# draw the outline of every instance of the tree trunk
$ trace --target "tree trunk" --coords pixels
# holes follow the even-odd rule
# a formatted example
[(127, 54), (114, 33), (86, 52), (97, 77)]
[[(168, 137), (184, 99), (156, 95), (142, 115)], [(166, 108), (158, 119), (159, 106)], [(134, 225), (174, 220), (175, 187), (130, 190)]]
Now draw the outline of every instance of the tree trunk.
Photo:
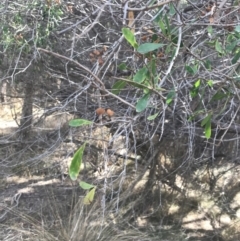
[(33, 105), (33, 94), (34, 92), (33, 79), (31, 74), (30, 73), (27, 77), (25, 84), (24, 92), (25, 98), (24, 96), (24, 101), (22, 109), (22, 116), (20, 122), (20, 135), (23, 140), (28, 138), (31, 130), (32, 121)]

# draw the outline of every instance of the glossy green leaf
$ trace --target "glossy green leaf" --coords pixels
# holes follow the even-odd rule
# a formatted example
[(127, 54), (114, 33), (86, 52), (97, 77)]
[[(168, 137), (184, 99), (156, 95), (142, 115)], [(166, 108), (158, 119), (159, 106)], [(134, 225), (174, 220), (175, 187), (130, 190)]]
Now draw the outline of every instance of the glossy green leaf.
[(159, 112), (155, 114), (147, 117), (147, 120), (154, 120), (159, 114)]
[(69, 169), (69, 175), (70, 177), (73, 181), (76, 180), (79, 174), (82, 161), (83, 154), (85, 147), (86, 143), (84, 143), (78, 150), (74, 155), (74, 156), (71, 162)]
[(125, 38), (130, 44), (130, 45), (136, 49), (137, 47), (138, 49), (138, 45), (137, 43), (133, 32), (128, 28), (122, 28), (122, 32)]
[(161, 30), (164, 35), (166, 35), (166, 28), (164, 23), (161, 19), (159, 22), (160, 23), (158, 23)]
[(235, 31), (240, 33), (240, 25), (236, 26), (235, 27)]
[(209, 34), (213, 34), (213, 27), (212, 26), (208, 26), (207, 29), (207, 30)]
[(89, 191), (84, 198), (83, 202), (84, 202), (85, 205), (90, 205), (93, 201), (95, 194), (96, 187), (95, 187)]
[(168, 94), (167, 96), (166, 103), (169, 104), (172, 102), (175, 96), (176, 92), (173, 90), (171, 90)]
[(240, 75), (236, 76), (233, 77), (234, 81), (240, 81)]
[(226, 45), (226, 50), (229, 54), (230, 53), (234, 50), (237, 45), (239, 41), (240, 40), (237, 40), (233, 41)]
[[(146, 88), (144, 89), (143, 90), (144, 94), (149, 94), (150, 92), (151, 91), (147, 88)], [(146, 85), (148, 86), (150, 85), (147, 85), (147, 82)]]
[(207, 59), (204, 63), (204, 67), (205, 65), (206, 69), (211, 70), (211, 66), (212, 66), (211, 62), (208, 60)]
[(210, 121), (211, 119), (211, 114), (209, 114), (202, 120), (201, 125), (202, 127), (206, 125), (206, 123)]
[(198, 95), (199, 91), (199, 89), (192, 88), (190, 91), (190, 94), (192, 98), (196, 97)]
[(167, 33), (170, 34), (171, 30), (171, 28), (169, 22), (167, 14), (166, 16), (165, 14), (164, 18), (167, 30)]
[(118, 69), (121, 70), (122, 70), (122, 71), (127, 69), (127, 67), (126, 63), (122, 63), (118, 65)]
[(198, 110), (193, 113), (188, 119), (188, 121), (192, 121), (195, 117), (203, 113), (205, 113), (205, 111), (203, 108), (202, 110)]
[(156, 75), (156, 60), (154, 57), (149, 63), (149, 68), (151, 72), (152, 73), (149, 73), (151, 77), (152, 77)]
[(199, 78), (194, 84), (195, 89), (196, 88), (199, 88), (201, 83), (201, 80)]
[(158, 40), (159, 36), (156, 34), (152, 34), (151, 41), (152, 42), (154, 42)]
[(211, 101), (215, 101), (223, 99), (229, 96), (229, 94), (227, 93), (221, 92), (223, 91), (219, 91), (212, 97)]
[(126, 82), (122, 80), (118, 80), (120, 81), (115, 82), (113, 86), (112, 87), (112, 93), (116, 95), (125, 87), (126, 83)]
[(209, 114), (202, 120), (201, 124), (202, 128), (204, 126), (205, 137), (208, 139), (211, 137), (211, 118), (212, 116), (213, 115)]
[(82, 181), (81, 180), (79, 184), (82, 189), (87, 190), (88, 190), (95, 187), (95, 186), (92, 185), (88, 183)]
[(145, 90), (144, 89), (148, 87), (143, 84), (139, 84), (136, 82), (129, 82), (129, 84), (137, 88)]
[(136, 109), (137, 112), (141, 112), (147, 108), (145, 107), (147, 107), (150, 96), (149, 92), (148, 94), (146, 94), (137, 102)]
[(169, 13), (172, 17), (176, 12), (176, 11), (174, 6), (171, 2), (169, 5), (170, 5), (170, 9)]
[(231, 64), (236, 64), (240, 57), (240, 49), (239, 49), (233, 58), (231, 62), (233, 63)]
[(141, 83), (146, 79), (148, 70), (146, 67), (141, 68), (135, 75), (134, 74), (133, 80), (138, 83)]
[(198, 95), (201, 82), (201, 81), (199, 78), (194, 84), (190, 91), (190, 94), (192, 98), (196, 97)]
[(78, 127), (86, 125), (89, 125), (93, 123), (93, 122), (88, 120), (82, 119), (74, 119), (69, 121), (69, 126), (74, 127)]
[[(178, 36), (175, 34), (171, 34), (170, 36), (172, 43), (177, 44), (178, 40)], [(182, 47), (183, 46), (181, 41), (180, 47)], [(174, 52), (174, 54), (175, 54), (175, 53)]]
[(210, 41), (208, 41), (205, 43), (211, 47), (214, 47), (216, 42), (217, 41), (212, 40)]
[(137, 51), (141, 54), (146, 54), (150, 52), (160, 48), (164, 46), (166, 44), (152, 43), (145, 43), (141, 45), (137, 48)]
[(195, 115), (190, 115), (188, 119), (186, 120), (191, 121), (195, 119)]
[(158, 24), (159, 22), (162, 18), (162, 12), (160, 7), (158, 13), (157, 12), (153, 20), (154, 23)]
[(196, 64), (197, 65), (193, 65), (192, 68), (194, 72), (194, 74), (197, 74), (198, 70), (198, 65)]
[(167, 56), (170, 52), (172, 55), (173, 49), (173, 47), (170, 43), (168, 46), (167, 44), (165, 51), (165, 52)]
[(215, 48), (217, 52), (223, 54), (221, 53), (225, 53), (224, 52), (221, 45), (217, 39), (215, 43)]
[(208, 86), (213, 87), (213, 80), (208, 80), (207, 82)]
[(186, 65), (185, 68), (188, 73), (192, 75), (195, 75), (197, 73), (198, 69), (197, 70), (197, 65), (190, 65), (192, 66)]
[(211, 120), (209, 120), (206, 124), (204, 129), (205, 133), (205, 136), (208, 140), (211, 136)]

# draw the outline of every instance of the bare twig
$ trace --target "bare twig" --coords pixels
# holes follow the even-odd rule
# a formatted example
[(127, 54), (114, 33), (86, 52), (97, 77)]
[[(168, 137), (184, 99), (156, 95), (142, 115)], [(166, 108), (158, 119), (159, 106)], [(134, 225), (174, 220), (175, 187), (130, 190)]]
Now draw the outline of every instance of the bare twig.
[[(161, 87), (164, 83), (166, 79), (171, 71), (175, 61), (179, 53), (181, 43), (182, 39), (182, 26), (180, 25), (179, 29), (178, 30), (178, 38), (177, 47), (173, 58), (172, 59), (166, 72), (165, 75), (160, 82), (159, 87)], [(179, 23), (181, 24), (181, 23), (181, 19), (179, 14), (177, 14), (177, 18)]]
[(157, 8), (166, 4), (177, 1), (179, 0), (167, 0), (162, 2), (161, 2), (152, 6), (148, 6), (140, 8), (134, 8), (128, 7), (127, 10), (134, 11), (146, 11)]
[(117, 99), (123, 103), (135, 109), (135, 107), (126, 101), (124, 100), (120, 97), (112, 93), (106, 89), (104, 83), (90, 70), (86, 67), (82, 65), (76, 61), (71, 59), (67, 57), (53, 52), (45, 49), (39, 48), (38, 49), (38, 50), (55, 56), (59, 58), (61, 58), (73, 63), (82, 69), (83, 69), (88, 73), (94, 77), (94, 78), (100, 85), (103, 91), (104, 91), (109, 95)]

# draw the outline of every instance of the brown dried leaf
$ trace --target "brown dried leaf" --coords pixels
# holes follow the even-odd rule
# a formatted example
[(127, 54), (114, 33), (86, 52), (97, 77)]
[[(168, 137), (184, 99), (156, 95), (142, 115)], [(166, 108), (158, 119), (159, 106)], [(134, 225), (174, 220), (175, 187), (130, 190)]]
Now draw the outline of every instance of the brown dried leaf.
[(103, 52), (106, 52), (107, 50), (107, 46), (104, 45), (103, 48)]
[(163, 52), (159, 52), (157, 55), (157, 57), (162, 58), (164, 57), (164, 53)]
[(71, 13), (72, 15), (73, 13), (73, 6), (71, 5), (67, 5), (66, 8), (67, 8), (67, 12)]
[(143, 35), (141, 38), (142, 41), (146, 41), (147, 40), (149, 36), (147, 35)]
[(99, 56), (101, 54), (100, 51), (96, 50), (94, 50), (93, 53), (94, 55)]
[(214, 23), (214, 17), (210, 17), (209, 20), (210, 23)]
[(60, 5), (61, 5), (61, 0), (55, 0), (55, 4)]
[(99, 56), (98, 61), (99, 65), (103, 65), (104, 62), (101, 56), (100, 58)]
[(134, 12), (132, 11), (128, 11), (128, 26), (130, 27), (132, 32), (134, 33), (135, 31), (135, 26), (133, 25), (134, 19)]

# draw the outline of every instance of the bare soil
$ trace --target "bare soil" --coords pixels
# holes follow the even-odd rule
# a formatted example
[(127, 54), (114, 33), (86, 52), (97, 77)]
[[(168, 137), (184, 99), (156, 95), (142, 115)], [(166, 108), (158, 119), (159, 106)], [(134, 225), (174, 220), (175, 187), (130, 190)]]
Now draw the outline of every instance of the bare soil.
[[(157, 175), (153, 186), (149, 187), (148, 183), (151, 178), (149, 168), (143, 164), (136, 165), (134, 161), (129, 160), (127, 164), (123, 164), (124, 160), (111, 155), (107, 175), (100, 169), (102, 160), (105, 156), (99, 150), (104, 147), (105, 140), (110, 137), (108, 128), (95, 129), (92, 133), (92, 143), (96, 148), (89, 146), (86, 151), (86, 161), (80, 178), (101, 186), (105, 177), (107, 181), (109, 194), (107, 203), (103, 207), (101, 187), (96, 193), (95, 204), (90, 207), (86, 207), (86, 215), (82, 213), (83, 206), (81, 201), (86, 193), (79, 188), (78, 182), (72, 182), (67, 175), (69, 163), (74, 153), (78, 148), (83, 138), (88, 138), (87, 132), (75, 130), (75, 139), (79, 133), (78, 144), (68, 141), (72, 134), (66, 124), (73, 116), (67, 115), (51, 116), (40, 126), (35, 126), (27, 146), (17, 139), (18, 127), (21, 111), (21, 102), (15, 102), (9, 107), (2, 105), (0, 111), (0, 175), (0, 240), (58, 240), (96, 240), (97, 232), (105, 237), (101, 228), (106, 228), (108, 235), (112, 232), (111, 240), (159, 240), (160, 232), (162, 240), (197, 240), (201, 241), (214, 240), (235, 241), (240, 239), (240, 204), (239, 175), (240, 167), (234, 163), (229, 163), (222, 158), (217, 164), (211, 167), (204, 165), (190, 175), (176, 175), (172, 183), (161, 181)], [(160, 155), (158, 159), (160, 170), (171, 170), (172, 161), (168, 156)], [(80, 220), (85, 223), (86, 238), (77, 239), (81, 229), (73, 226)], [(94, 220), (96, 229), (90, 231), (86, 223), (93, 225)], [(125, 140), (119, 140), (117, 144), (120, 150), (121, 144)], [(108, 220), (104, 220), (104, 209)], [(35, 109), (35, 116), (41, 116), (36, 114), (39, 110)], [(128, 234), (130, 239), (124, 239)], [(140, 239), (147, 233), (147, 237)], [(127, 172), (122, 172), (125, 167)], [(136, 231), (132, 232), (133, 226)], [(79, 201), (81, 205), (76, 205)]]

